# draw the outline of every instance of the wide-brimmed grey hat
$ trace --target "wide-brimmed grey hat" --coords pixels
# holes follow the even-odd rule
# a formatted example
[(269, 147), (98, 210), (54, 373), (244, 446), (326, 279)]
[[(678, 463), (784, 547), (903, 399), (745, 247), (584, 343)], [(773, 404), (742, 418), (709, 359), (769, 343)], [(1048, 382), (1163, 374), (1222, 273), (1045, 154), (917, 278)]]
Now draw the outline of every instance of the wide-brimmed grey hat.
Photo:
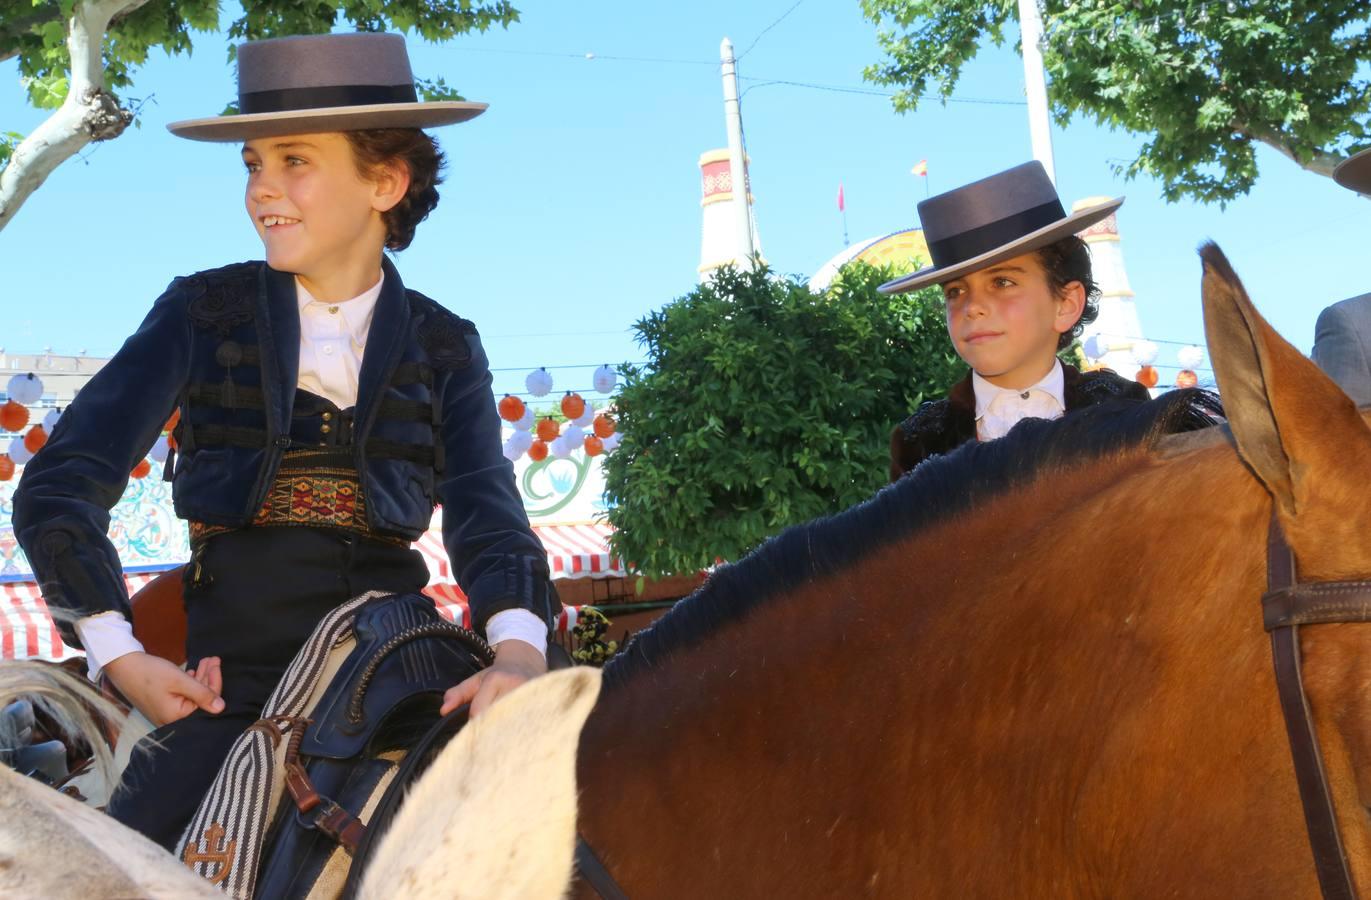
[(1366, 149), (1356, 154), (1339, 164), (1335, 169), (1333, 175), (1335, 182), (1342, 186), (1363, 194), (1371, 195), (1371, 149)]
[(238, 113), (176, 122), (166, 126), (173, 134), (194, 140), (231, 142), (289, 134), (389, 128), (426, 128), (462, 122), (483, 113), (488, 104), (456, 101), (419, 102), (403, 36), (392, 34), (368, 33), (340, 33), (279, 38), (245, 43), (238, 47)]
[(908, 292), (936, 283), (944, 283), (999, 262), (1054, 243), (1108, 217), (1124, 202), (1122, 197), (1086, 207), (1068, 216), (1041, 162), (1032, 161), (918, 203), (918, 213), (933, 265), (881, 285), (879, 291), (888, 294)]

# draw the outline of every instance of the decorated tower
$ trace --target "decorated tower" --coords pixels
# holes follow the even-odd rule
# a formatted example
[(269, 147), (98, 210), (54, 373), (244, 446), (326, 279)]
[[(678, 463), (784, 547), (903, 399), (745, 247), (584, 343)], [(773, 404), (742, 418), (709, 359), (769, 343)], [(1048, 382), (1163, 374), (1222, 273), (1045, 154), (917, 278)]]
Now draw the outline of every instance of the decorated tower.
[[(1126, 377), (1134, 377), (1141, 363), (1134, 350), (1141, 350), (1145, 359), (1147, 349), (1135, 304), (1135, 296), (1130, 286), (1124, 263), (1116, 215), (1111, 216), (1091, 226), (1079, 235), (1091, 249), (1093, 275), (1101, 290), (1098, 318), (1084, 329), (1083, 340), (1095, 337), (1095, 341), (1089, 344), (1086, 355), (1094, 362), (1114, 370)], [(1072, 212), (1108, 201), (1108, 197), (1087, 197), (1074, 203)], [(1101, 353), (1097, 358), (1091, 351)]]

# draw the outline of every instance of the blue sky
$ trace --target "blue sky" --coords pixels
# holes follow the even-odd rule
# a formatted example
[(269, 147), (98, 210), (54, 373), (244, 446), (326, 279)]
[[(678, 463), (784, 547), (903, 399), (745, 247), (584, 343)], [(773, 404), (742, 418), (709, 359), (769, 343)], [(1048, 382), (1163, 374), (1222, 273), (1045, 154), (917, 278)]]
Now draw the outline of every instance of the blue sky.
[[(497, 372), (496, 390), (522, 390), (523, 373), (532, 367), (583, 364), (584, 369), (557, 371), (557, 390), (588, 388), (594, 365), (642, 358), (628, 330), (633, 321), (693, 287), (700, 247), (698, 155), (725, 143), (717, 47), (725, 35), (743, 50), (793, 1), (573, 4), (526, 0), (514, 27), (437, 46), (410, 41), (416, 74), (439, 77), (492, 109), (474, 122), (437, 131), (452, 163), (440, 206), (397, 262), (407, 283), (478, 323)], [(174, 275), (260, 256), (260, 246), (241, 206), (243, 175), (236, 147), (182, 141), (165, 132), (166, 122), (217, 113), (235, 94), (223, 35), (200, 35), (193, 57), (153, 58), (129, 94), (146, 99), (140, 127), (61, 166), (0, 235), (5, 289), (0, 344), (12, 352), (113, 352)], [(1020, 60), (1011, 48), (987, 48), (966, 70), (957, 97), (998, 102), (929, 103), (916, 114), (897, 115), (885, 96), (763, 83), (781, 80), (871, 91), (860, 70), (878, 59), (874, 26), (862, 19), (857, 2), (807, 0), (767, 33), (741, 60), (744, 114), (758, 224), (765, 254), (779, 271), (809, 275), (843, 247), (835, 194), (843, 182), (852, 240), (910, 227), (925, 184), (908, 169), (927, 158), (932, 191), (946, 190), (1031, 158)], [(1202, 341), (1196, 244), (1207, 237), (1220, 241), (1263, 312), (1296, 346), (1308, 351), (1318, 310), (1330, 302), (1371, 290), (1363, 261), (1371, 241), (1371, 204), (1263, 149), (1257, 189), (1225, 209), (1163, 202), (1156, 182), (1114, 178), (1110, 163), (1129, 160), (1142, 139), (1078, 121), (1053, 132), (1059, 190), (1066, 202), (1093, 194), (1127, 195), (1119, 220), (1124, 252), (1144, 331), (1154, 340)], [(0, 65), (0, 129), (28, 131), (42, 118), (26, 106), (13, 61)]]

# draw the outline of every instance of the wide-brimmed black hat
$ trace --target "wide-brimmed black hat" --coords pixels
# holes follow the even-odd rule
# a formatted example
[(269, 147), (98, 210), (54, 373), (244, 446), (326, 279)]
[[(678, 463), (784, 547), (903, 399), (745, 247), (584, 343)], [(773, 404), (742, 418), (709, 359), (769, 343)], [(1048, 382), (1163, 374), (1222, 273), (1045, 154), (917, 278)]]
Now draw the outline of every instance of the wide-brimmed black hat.
[(933, 265), (881, 285), (879, 291), (889, 294), (907, 292), (936, 283), (944, 283), (993, 264), (1054, 243), (1108, 217), (1124, 202), (1122, 197), (1086, 207), (1068, 216), (1041, 162), (1032, 161), (918, 203), (918, 213)]
[(1337, 184), (1363, 194), (1371, 195), (1371, 149), (1367, 149), (1356, 154), (1339, 164), (1334, 170), (1333, 177)]
[(237, 50), (239, 99), (237, 114), (173, 122), (167, 126), (172, 133), (192, 140), (233, 142), (277, 135), (388, 128), (425, 128), (462, 122), (483, 113), (488, 104), (456, 101), (419, 102), (403, 36), (377, 33), (338, 33), (280, 38), (244, 43)]

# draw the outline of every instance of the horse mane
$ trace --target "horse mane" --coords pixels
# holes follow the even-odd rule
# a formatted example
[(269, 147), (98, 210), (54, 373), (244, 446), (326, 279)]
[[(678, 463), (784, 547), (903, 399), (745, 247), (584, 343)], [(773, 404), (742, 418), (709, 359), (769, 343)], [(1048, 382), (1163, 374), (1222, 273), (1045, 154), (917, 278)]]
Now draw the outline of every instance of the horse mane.
[(879, 490), (872, 498), (841, 512), (792, 527), (769, 539), (735, 563), (717, 568), (703, 585), (647, 629), (636, 634), (604, 667), (605, 690), (615, 689), (674, 653), (702, 642), (713, 632), (794, 591), (807, 581), (841, 571), (878, 550), (1058, 470), (1138, 450), (1151, 451), (1163, 436), (1207, 428), (1222, 422), (1222, 407), (1216, 395), (1201, 389), (1172, 390), (1147, 403), (1110, 402), (1087, 407), (1056, 420), (1024, 419), (1001, 439), (985, 442), (970, 441), (949, 453), (926, 460), (900, 480)]

